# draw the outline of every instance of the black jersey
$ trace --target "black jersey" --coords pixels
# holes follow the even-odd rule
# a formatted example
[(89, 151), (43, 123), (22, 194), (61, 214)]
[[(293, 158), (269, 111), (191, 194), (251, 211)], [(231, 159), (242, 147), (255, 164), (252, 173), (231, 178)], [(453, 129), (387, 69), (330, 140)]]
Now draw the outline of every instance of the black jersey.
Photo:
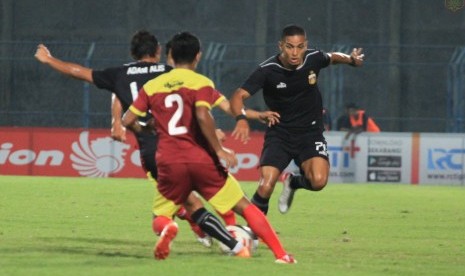
[[(148, 81), (172, 69), (169, 65), (145, 62), (133, 62), (122, 66), (109, 68), (100, 71), (93, 70), (92, 75), (94, 84), (99, 88), (107, 90), (114, 93), (120, 100), (122, 107), (124, 113), (137, 97), (140, 88)], [(136, 138), (139, 146), (142, 165), (145, 170), (151, 172), (153, 178), (157, 179), (157, 169), (155, 161), (155, 155), (158, 137), (152, 133), (145, 132), (135, 133)], [(145, 118), (139, 118), (139, 121), (145, 122), (152, 116), (148, 112)]]
[(261, 64), (249, 77), (241, 87), (252, 95), (262, 89), (265, 102), (270, 110), (277, 112), (281, 115), (280, 123), (273, 127), (282, 128), (292, 132), (306, 132), (319, 129), (323, 130), (322, 115), (322, 99), (321, 94), (318, 88), (318, 76), (320, 69), (328, 66), (330, 62), (330, 57), (328, 54), (318, 50), (310, 49), (305, 52), (303, 64), (293, 70), (285, 68), (279, 60), (277, 55), (270, 58)]
[[(109, 68), (100, 71), (96, 70), (93, 70), (92, 75), (94, 84), (99, 88), (107, 90), (114, 93), (121, 102), (124, 113), (136, 98), (141, 87), (148, 81), (172, 69), (170, 66), (164, 64), (144, 62), (133, 62), (122, 66)], [(142, 118), (139, 120), (144, 121), (149, 118)]]

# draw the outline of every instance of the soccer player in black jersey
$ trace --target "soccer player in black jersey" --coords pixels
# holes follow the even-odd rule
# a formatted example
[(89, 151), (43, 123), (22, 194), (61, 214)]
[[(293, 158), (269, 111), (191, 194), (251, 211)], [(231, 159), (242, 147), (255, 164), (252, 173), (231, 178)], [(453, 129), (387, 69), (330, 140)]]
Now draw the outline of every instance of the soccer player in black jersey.
[(278, 204), (281, 213), (285, 213), (289, 210), (295, 191), (300, 188), (315, 191), (321, 190), (327, 185), (329, 170), (329, 164), (326, 141), (323, 135), (324, 128), (322, 118), (323, 111), (321, 94), (318, 88), (318, 77), (320, 70), (332, 64), (347, 64), (355, 67), (362, 66), (364, 56), (361, 48), (354, 49), (350, 55), (338, 52), (326, 53), (322, 51), (307, 48), (308, 43), (305, 31), (302, 27), (295, 25), (288, 25), (283, 29), (279, 45), (280, 53), (264, 61), (233, 94), (230, 99), (232, 111), (236, 118), (236, 125), (232, 135), (245, 143), (249, 138), (249, 126), (247, 120), (241, 113), (245, 99), (249, 98), (262, 89), (264, 100), (270, 110), (279, 113), (281, 122), (267, 128), (260, 161), (260, 175), (259, 185), (252, 200), (264, 213), (268, 212), (269, 200), (281, 173), (293, 158), (301, 170), (301, 175), (290, 175), (284, 176), (284, 186)]

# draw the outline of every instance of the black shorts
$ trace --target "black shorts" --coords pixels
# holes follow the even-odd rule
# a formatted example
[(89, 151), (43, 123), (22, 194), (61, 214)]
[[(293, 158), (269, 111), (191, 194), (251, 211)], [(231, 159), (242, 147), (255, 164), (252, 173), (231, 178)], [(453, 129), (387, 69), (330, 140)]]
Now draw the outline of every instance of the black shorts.
[(302, 163), (307, 160), (314, 157), (319, 157), (323, 158), (329, 162), (327, 148), (327, 143), (321, 130), (304, 133), (290, 133), (282, 129), (273, 128), (268, 130), (265, 136), (264, 146), (261, 155), (260, 166), (272, 166), (277, 168), (281, 173), (293, 159), (299, 168)]
[(158, 136), (151, 133), (146, 133), (142, 132), (136, 134), (136, 138), (139, 146), (141, 163), (143, 168), (146, 173), (150, 172), (153, 178), (157, 179), (158, 174), (157, 165), (155, 160), (156, 148), (157, 150)]

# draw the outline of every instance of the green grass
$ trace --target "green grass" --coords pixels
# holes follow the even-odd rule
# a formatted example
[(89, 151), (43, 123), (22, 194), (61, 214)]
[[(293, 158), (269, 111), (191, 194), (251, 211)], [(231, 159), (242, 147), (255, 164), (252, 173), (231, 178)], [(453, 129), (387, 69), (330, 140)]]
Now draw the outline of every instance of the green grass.
[[(173, 245), (171, 256), (166, 261), (155, 261), (152, 257), (152, 249), (156, 239), (151, 230), (151, 217), (152, 185), (143, 179), (103, 179), (0, 176), (0, 275), (362, 275), (465, 275), (465, 189), (460, 187), (422, 186), (376, 184), (329, 184), (325, 190), (317, 193), (297, 191), (293, 207), (287, 215), (280, 215), (275, 204), (281, 188), (278, 186), (271, 202), (269, 217), (287, 250), (294, 254), (299, 263), (294, 266), (275, 264), (271, 253), (262, 243), (253, 258), (244, 260), (221, 255), (218, 248), (206, 249), (195, 241), (187, 223), (179, 222), (181, 230)], [(256, 183), (244, 183), (243, 187), (250, 196), (255, 189)]]

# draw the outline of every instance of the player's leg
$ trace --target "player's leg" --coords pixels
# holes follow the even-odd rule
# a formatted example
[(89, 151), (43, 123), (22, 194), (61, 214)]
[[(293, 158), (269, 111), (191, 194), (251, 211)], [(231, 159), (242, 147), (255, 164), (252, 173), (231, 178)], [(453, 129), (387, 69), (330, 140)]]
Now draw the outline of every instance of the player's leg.
[(288, 174), (284, 176), (283, 183), (283, 189), (279, 199), (278, 206), (281, 213), (286, 213), (289, 209), (292, 203), (295, 191), (299, 189), (304, 189), (314, 191), (320, 191), (326, 186), (329, 175), (329, 165), (328, 156), (326, 148), (326, 141), (322, 135), (313, 136), (309, 135), (301, 136), (303, 146), (300, 148), (299, 159), (297, 162), (300, 166), (302, 174), (300, 175)]
[(231, 210), (223, 214), (218, 211), (215, 212), (224, 220), (225, 225), (236, 225), (236, 218), (235, 213)]
[(288, 173), (283, 176), (283, 188), (278, 203), (279, 211), (284, 214), (288, 212), (292, 204), (295, 192), (299, 189), (304, 189), (312, 191), (320, 191), (326, 186), (329, 174), (329, 164), (326, 159), (318, 157), (314, 157), (307, 160), (301, 165), (303, 174), (298, 174)]
[(287, 254), (279, 239), (271, 225), (265, 215), (253, 204), (244, 196), (236, 205), (233, 210), (244, 217), (252, 231), (268, 246), (273, 253), (276, 259), (276, 263), (297, 263), (292, 256)]
[(206, 247), (211, 247), (212, 245), (212, 238), (203, 231), (199, 225), (195, 223), (191, 216), (191, 214), (186, 210), (187, 209), (183, 207), (176, 213), (176, 217), (177, 217), (182, 220), (186, 220), (189, 224), (191, 229), (195, 236), (198, 242), (205, 246)]
[(301, 147), (299, 147), (299, 151), (297, 163), (300, 164), (301, 171), (303, 175), (293, 177), (290, 181), (290, 187), (294, 189), (299, 189), (301, 188), (313, 191), (320, 191), (326, 186), (328, 179), (330, 166), (328, 157), (326, 141), (322, 134), (317, 134), (315, 135), (310, 133), (299, 138), (301, 141)]
[(273, 252), (277, 259), (290, 258), (283, 248), (275, 232), (272, 228), (265, 215), (253, 204), (246, 198), (241, 188), (239, 183), (232, 175), (228, 175), (226, 181), (220, 189), (215, 192), (212, 188), (205, 190), (205, 196), (208, 201), (214, 208), (220, 212), (226, 212), (232, 208), (235, 212), (244, 217), (252, 231), (266, 243)]
[(191, 185), (188, 174), (186, 172), (186, 167), (181, 164), (177, 166), (168, 165), (164, 166), (158, 166), (158, 179), (153, 181), (155, 188), (155, 193), (153, 207), (154, 220), (152, 226), (155, 233), (160, 235), (154, 249), (154, 255), (156, 259), (166, 259), (170, 253), (171, 244), (177, 234), (178, 230), (177, 224), (172, 219), (180, 208), (182, 203), (186, 201), (191, 191)]
[(271, 136), (269, 133), (265, 138), (265, 141), (260, 160), (260, 178), (258, 187), (252, 198), (252, 203), (256, 205), (264, 214), (267, 214), (269, 205), (269, 201), (274, 190), (277, 181), (282, 171), (286, 168), (293, 157), (289, 154), (291, 145), (287, 143), (286, 139), (281, 136), (285, 135), (274, 131)]
[(252, 198), (252, 203), (256, 205), (264, 214), (267, 214), (269, 207), (269, 201), (274, 190), (277, 181), (280, 174), (280, 171), (276, 168), (272, 166), (261, 166), (260, 169), (260, 178), (257, 189)]
[[(152, 222), (152, 228), (154, 232), (159, 238), (156, 243), (154, 249), (154, 258), (158, 260), (162, 260), (167, 258), (170, 252), (171, 244), (177, 235), (178, 231), (178, 225), (172, 218), (177, 211), (179, 207), (171, 201), (167, 200), (160, 196), (154, 205), (153, 210), (154, 214)], [(158, 213), (160, 215), (154, 215)]]
[(224, 226), (218, 218), (204, 208), (203, 204), (200, 199), (192, 192), (184, 205), (188, 212), (191, 213), (191, 217), (195, 222), (205, 233), (221, 242), (231, 249), (231, 250), (236, 256), (243, 257), (250, 257), (250, 253), (248, 248), (246, 248), (233, 237)]
[[(141, 155), (141, 163), (144, 170), (147, 174), (148, 179), (153, 183), (156, 188), (157, 182), (158, 171), (154, 155), (155, 157), (156, 145), (155, 147), (157, 141), (156, 136), (151, 134), (138, 134), (137, 138), (140, 146), (143, 150), (143, 155)], [(176, 214), (177, 217), (182, 220), (186, 220), (189, 224), (197, 240), (203, 245), (207, 247), (211, 247), (211, 238), (205, 233), (202, 230), (191, 218), (189, 213), (182, 206)]]
[(313, 157), (303, 162), (301, 166), (305, 176), (296, 177), (290, 184), (291, 188), (297, 189), (301, 188), (314, 191), (319, 191), (323, 189), (327, 184), (329, 175), (329, 171), (330, 167), (327, 159), (320, 157)]

